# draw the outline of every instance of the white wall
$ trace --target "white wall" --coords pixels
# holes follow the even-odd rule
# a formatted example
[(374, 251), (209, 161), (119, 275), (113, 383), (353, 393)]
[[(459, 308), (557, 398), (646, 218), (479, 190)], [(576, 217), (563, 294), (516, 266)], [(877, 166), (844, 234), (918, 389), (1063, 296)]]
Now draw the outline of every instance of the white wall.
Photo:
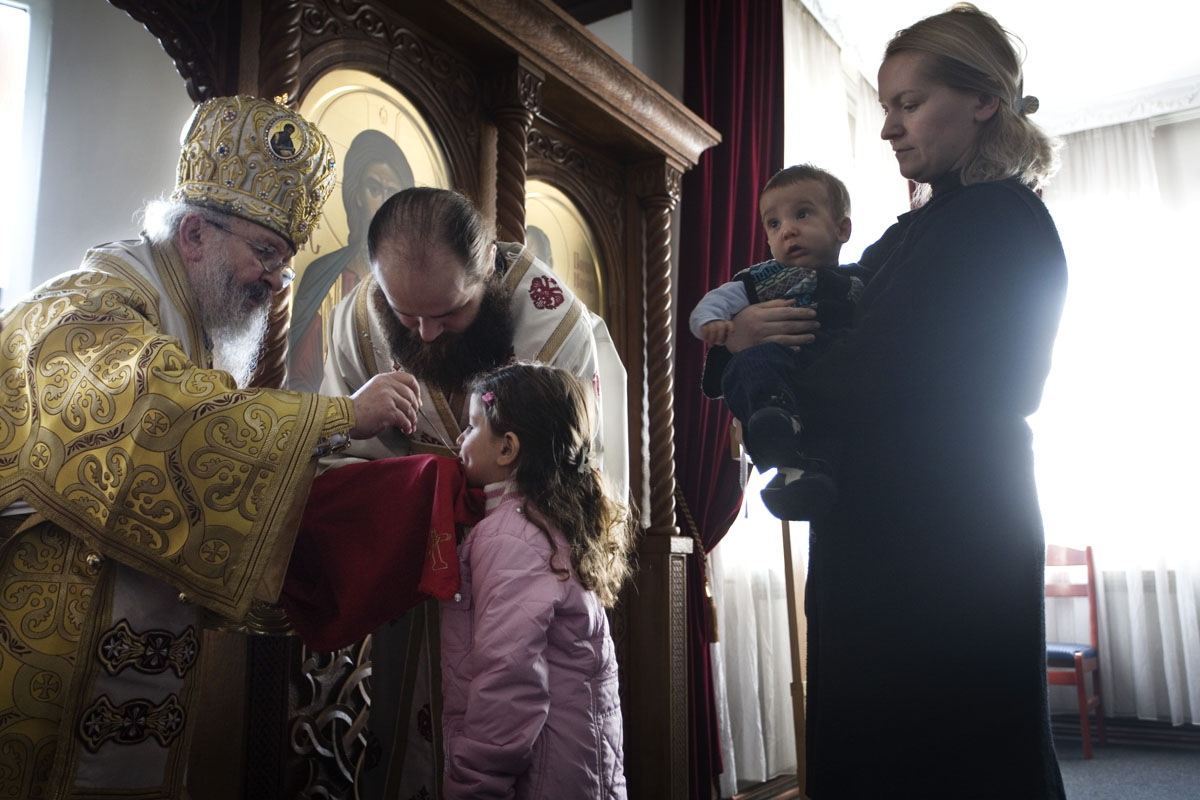
[[(607, 45), (682, 102), (684, 89), (684, 43), (685, 13), (684, 0), (633, 0), (632, 9), (591, 24), (587, 28)], [(678, 204), (672, 213), (671, 240), (672, 299), (677, 304), (678, 294), (679, 249), (682, 204)]]
[(684, 87), (684, 46), (685, 14), (684, 0), (633, 0), (633, 63), (648, 76), (677, 98), (682, 99)]
[(633, 0), (632, 9), (592, 23), (586, 27), (607, 45), (678, 99), (682, 99), (684, 84), (684, 0)]
[(34, 238), (31, 287), (78, 265), (86, 249), (94, 244), (136, 236), (139, 229), (134, 215), (147, 201), (168, 192), (174, 184), (180, 131), (193, 106), (174, 64), (153, 36), (123, 11), (99, 0), (46, 0), (32, 4), (34, 12), (53, 6), (41, 169), (35, 227), (24, 234)]
[(597, 21), (587, 26), (588, 30), (628, 62), (634, 63), (633, 40), (633, 11), (625, 11)]

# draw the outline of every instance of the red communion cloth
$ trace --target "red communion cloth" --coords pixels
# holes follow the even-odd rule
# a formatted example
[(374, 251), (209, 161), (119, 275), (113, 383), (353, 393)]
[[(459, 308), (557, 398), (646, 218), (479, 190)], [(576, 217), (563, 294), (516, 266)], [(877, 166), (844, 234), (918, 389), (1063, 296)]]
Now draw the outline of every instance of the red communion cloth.
[(309, 496), (279, 601), (297, 632), (316, 651), (330, 651), (354, 643), (383, 623), (429, 598), (449, 599), (459, 587), (457, 548), (459, 526), (472, 526), (483, 516), (483, 490), (468, 488), (459, 460), (431, 454), (383, 459), (344, 466), (316, 477)]

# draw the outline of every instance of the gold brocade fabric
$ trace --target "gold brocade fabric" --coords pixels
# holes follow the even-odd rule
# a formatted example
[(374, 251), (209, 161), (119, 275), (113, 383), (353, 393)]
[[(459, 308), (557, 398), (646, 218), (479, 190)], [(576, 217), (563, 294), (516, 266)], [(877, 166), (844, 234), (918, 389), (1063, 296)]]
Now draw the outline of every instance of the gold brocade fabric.
[(55, 279), (7, 314), (0, 336), (0, 382), (5, 387), (0, 412), (0, 509), (21, 498), (67, 530), (94, 540), (102, 553), (181, 588), (199, 602), (226, 616), (240, 617), (249, 607), (281, 521), (307, 493), (312, 448), (318, 437), (349, 430), (349, 401), (274, 390), (238, 390), (227, 373), (198, 367), (176, 339), (157, 329), (159, 299), (148, 294), (153, 288), (98, 271), (77, 271)]
[(22, 518), (0, 518), (0, 573), (5, 576), (4, 592), (0, 597), (0, 635), (4, 657), (0, 661), (0, 733), (0, 797), (32, 797), (51, 772), (58, 731), (82, 633), (83, 622), (91, 608), (96, 572), (87, 566), (81, 541), (44, 522), (21, 534), (15, 533)]
[(91, 252), (81, 268), (51, 281), (6, 313), (0, 335), (0, 508), (35, 512), (0, 518), (0, 797), (181, 797), (196, 694), (202, 607), (241, 620), (255, 599), (275, 600), (315, 468), (312, 451), (319, 438), (348, 432), (353, 421), (350, 400), (273, 390), (238, 390), (227, 373), (213, 369), (202, 331), (190, 311), (195, 305), (177, 252), (140, 242), (109, 245)]

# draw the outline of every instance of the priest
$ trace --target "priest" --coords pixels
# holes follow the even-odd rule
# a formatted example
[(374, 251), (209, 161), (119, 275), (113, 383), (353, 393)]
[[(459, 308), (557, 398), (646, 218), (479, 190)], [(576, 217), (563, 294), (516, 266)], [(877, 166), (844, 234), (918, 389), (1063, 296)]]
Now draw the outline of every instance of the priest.
[[(527, 245), (495, 241), (491, 227), (469, 200), (455, 191), (419, 186), (392, 195), (372, 218), (366, 239), (372, 272), (333, 310), (331, 342), (321, 391), (344, 395), (381, 376), (400, 373), (417, 378), (423, 402), (415, 432), (389, 429), (377, 437), (354, 442), (347, 450), (326, 460), (328, 467), (411, 454), (456, 455), (455, 443), (466, 426), (470, 377), (514, 360), (546, 362), (572, 372), (595, 389), (600, 418), (591, 452), (620, 497), (628, 493), (626, 373), (604, 324)], [(441, 676), (436, 659), (437, 605), (426, 602), (412, 613), (378, 628), (371, 643), (373, 697), (368, 728), (383, 752), (383, 767), (365, 776), (364, 796), (440, 797), (441, 757), (438, 707)]]

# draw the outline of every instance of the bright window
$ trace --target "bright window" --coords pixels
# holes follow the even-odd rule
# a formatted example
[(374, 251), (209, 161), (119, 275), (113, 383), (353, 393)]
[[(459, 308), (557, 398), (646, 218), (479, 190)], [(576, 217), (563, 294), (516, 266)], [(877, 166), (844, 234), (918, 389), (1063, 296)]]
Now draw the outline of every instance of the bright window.
[[(0, 153), (21, 153), (30, 26), (28, 8), (0, 2)], [(19, 191), (0, 192), (0, 241), (10, 242), (20, 233), (17, 229), (17, 202), (22, 199)], [(10, 285), (9, 259), (0, 259), (0, 291)], [(0, 296), (0, 308), (4, 305), (6, 298)]]

